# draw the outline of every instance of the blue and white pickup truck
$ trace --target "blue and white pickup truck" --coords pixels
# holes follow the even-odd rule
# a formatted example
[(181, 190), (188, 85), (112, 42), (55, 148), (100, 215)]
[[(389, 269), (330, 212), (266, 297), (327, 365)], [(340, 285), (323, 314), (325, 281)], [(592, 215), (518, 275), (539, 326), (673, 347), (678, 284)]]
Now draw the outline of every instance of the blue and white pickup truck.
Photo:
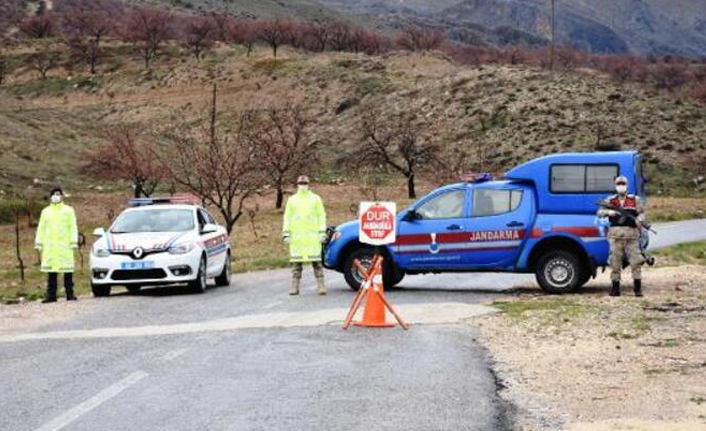
[[(645, 199), (645, 180), (642, 155), (633, 151), (617, 152), (575, 153), (554, 154), (527, 162), (507, 172), (502, 180), (493, 180), (487, 176), (477, 176), (465, 182), (445, 186), (433, 191), (398, 214), (396, 243), (384, 247), (385, 261), (385, 287), (392, 287), (400, 283), (406, 274), (453, 272), (500, 272), (533, 273), (542, 289), (550, 293), (563, 293), (575, 290), (596, 275), (597, 269), (607, 265), (609, 250), (606, 223), (596, 217), (598, 200), (614, 193), (614, 179), (619, 175), (625, 175), (630, 181), (629, 192)], [(358, 289), (361, 279), (353, 263), (356, 258), (366, 265), (370, 262), (374, 248), (358, 242), (358, 224), (355, 220), (336, 227), (323, 251), (325, 266), (343, 273), (351, 289)]]

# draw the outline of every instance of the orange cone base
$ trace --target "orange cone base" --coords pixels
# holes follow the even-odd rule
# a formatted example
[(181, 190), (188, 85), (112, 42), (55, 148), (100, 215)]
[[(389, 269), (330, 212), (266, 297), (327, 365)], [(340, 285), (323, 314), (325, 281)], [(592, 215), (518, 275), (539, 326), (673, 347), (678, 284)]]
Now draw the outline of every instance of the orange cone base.
[(363, 327), (394, 327), (397, 325), (394, 323), (389, 323), (385, 322), (381, 323), (372, 323), (358, 322), (354, 322), (354, 326)]

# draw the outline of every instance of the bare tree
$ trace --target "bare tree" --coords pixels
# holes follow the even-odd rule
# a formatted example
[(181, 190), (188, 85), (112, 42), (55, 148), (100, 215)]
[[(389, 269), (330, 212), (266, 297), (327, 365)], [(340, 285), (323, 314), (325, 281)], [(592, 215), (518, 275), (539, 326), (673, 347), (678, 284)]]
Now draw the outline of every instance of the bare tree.
[(104, 11), (87, 11), (82, 9), (66, 15), (63, 20), (64, 36), (64, 43), (68, 46), (72, 61), (86, 63), (89, 67), (91, 73), (95, 75), (97, 64), (104, 55), (104, 51), (100, 45), (102, 39), (113, 30), (114, 26)]
[(3, 51), (4, 51), (6, 41), (0, 37), (0, 86), (2, 86), (5, 81), (6, 77), (11, 73), (11, 68), (9, 63)]
[(246, 56), (250, 57), (255, 45), (259, 39), (258, 28), (257, 24), (251, 20), (238, 20), (231, 27), (229, 40), (242, 46), (247, 49)]
[(276, 190), (276, 208), (280, 209), (283, 204), (285, 185), (316, 162), (317, 143), (310, 139), (310, 130), (313, 120), (309, 113), (300, 105), (287, 105), (281, 108), (272, 107), (261, 110), (251, 110), (243, 114), (242, 124), (245, 134), (251, 145), (257, 148), (261, 167)]
[(240, 123), (236, 124), (236, 131), (229, 134), (219, 134), (216, 104), (217, 89), (214, 84), (212, 106), (209, 116), (204, 122), (204, 127), (187, 129), (182, 128), (170, 137), (172, 144), (159, 157), (161, 164), (171, 180), (198, 196), (205, 204), (212, 205), (218, 209), (224, 219), (228, 232), (231, 232), (239, 218), (245, 213), (245, 202), (262, 188), (264, 179), (257, 164), (257, 150), (243, 138), (243, 128)]
[(73, 36), (78, 36), (92, 39), (95, 44), (99, 45), (103, 38), (114, 30), (115, 26), (113, 20), (111, 20), (107, 13), (101, 10), (86, 10), (82, 9), (77, 11), (73, 11), (65, 15), (63, 19), (63, 25), (65, 32)]
[(426, 51), (439, 49), (447, 38), (446, 34), (442, 32), (424, 27), (414, 26), (406, 27), (397, 41), (398, 45), (405, 49), (412, 51)]
[(25, 63), (27, 67), (38, 72), (42, 80), (46, 80), (49, 71), (57, 67), (61, 59), (61, 54), (47, 46), (41, 46), (33, 53), (26, 57)]
[(151, 60), (155, 58), (163, 44), (171, 37), (172, 31), (172, 18), (170, 14), (159, 10), (143, 8), (136, 8), (128, 15), (126, 25), (124, 29), (124, 39), (133, 44), (140, 53), (144, 62), (145, 68), (149, 68)]
[(75, 36), (70, 38), (65, 39), (64, 43), (68, 46), (70, 55), (72, 61), (85, 63), (89, 68), (91, 74), (95, 74), (97, 71), (97, 66), (104, 54), (104, 52), (95, 40)]
[(289, 36), (289, 23), (279, 18), (259, 22), (257, 34), (259, 35), (259, 39), (271, 47), (274, 57), (276, 57), (278, 48), (288, 40)]
[(82, 168), (83, 172), (90, 174), (104, 180), (126, 180), (132, 183), (135, 197), (149, 197), (156, 189), (163, 177), (160, 166), (156, 161), (154, 155), (155, 149), (153, 144), (139, 131), (130, 126), (124, 126), (108, 132), (109, 143), (86, 155), (87, 162)]
[(352, 27), (348, 22), (340, 21), (336, 21), (329, 23), (328, 28), (329, 37), (328, 39), (332, 50), (339, 51), (345, 51), (349, 50), (354, 31)]
[(21, 254), (20, 222), (21, 212), (18, 208), (15, 213), (15, 247), (16, 257), (18, 262), (18, 266), (20, 271), (20, 280), (24, 282), (25, 278), (25, 264)]
[(43, 14), (37, 15), (26, 18), (20, 22), (19, 27), (20, 33), (26, 37), (33, 39), (43, 39), (52, 37), (55, 33), (56, 27), (55, 19), (52, 15)]
[(308, 28), (307, 33), (310, 38), (315, 41), (316, 45), (316, 49), (319, 51), (325, 51), (328, 45), (329, 40), (331, 36), (331, 23), (327, 22), (312, 22)]
[(182, 44), (197, 60), (201, 59), (204, 53), (212, 48), (214, 44), (214, 40), (215, 32), (212, 21), (204, 18), (191, 18), (186, 21), (182, 30), (181, 40)]
[(439, 153), (439, 147), (430, 140), (426, 133), (428, 125), (417, 121), (413, 116), (399, 115), (395, 118), (387, 120), (381, 118), (381, 114), (377, 112), (370, 112), (362, 118), (361, 146), (354, 156), (356, 163), (364, 164), (366, 163), (383, 165), (389, 167), (403, 175), (407, 180), (408, 198), (416, 198), (415, 181), (418, 174), (436, 160)]
[(9, 74), (9, 66), (5, 56), (4, 56), (0, 54), (0, 86), (4, 84), (6, 76)]
[(212, 37), (221, 42), (225, 43), (230, 40), (231, 33), (234, 22), (232, 17), (224, 13), (211, 13), (208, 18), (210, 20), (212, 31)]

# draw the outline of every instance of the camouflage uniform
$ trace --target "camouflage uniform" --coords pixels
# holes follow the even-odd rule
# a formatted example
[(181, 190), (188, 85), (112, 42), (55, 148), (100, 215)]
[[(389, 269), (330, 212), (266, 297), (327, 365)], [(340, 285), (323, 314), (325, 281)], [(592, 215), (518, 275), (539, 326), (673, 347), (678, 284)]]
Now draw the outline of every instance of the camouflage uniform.
[[(616, 284), (619, 293), (619, 286), (624, 261), (627, 260), (631, 269), (633, 279), (636, 283), (636, 294), (641, 290), (641, 268), (645, 261), (639, 243), (639, 229), (635, 220), (612, 214), (611, 210), (601, 208), (598, 212), (598, 217), (609, 217), (610, 223), (609, 235), (610, 253), (609, 263), (611, 268), (611, 280), (614, 286), (612, 293), (616, 290)], [(641, 220), (645, 211), (644, 205), (638, 196), (629, 194), (614, 194), (607, 199), (612, 205), (620, 208)]]

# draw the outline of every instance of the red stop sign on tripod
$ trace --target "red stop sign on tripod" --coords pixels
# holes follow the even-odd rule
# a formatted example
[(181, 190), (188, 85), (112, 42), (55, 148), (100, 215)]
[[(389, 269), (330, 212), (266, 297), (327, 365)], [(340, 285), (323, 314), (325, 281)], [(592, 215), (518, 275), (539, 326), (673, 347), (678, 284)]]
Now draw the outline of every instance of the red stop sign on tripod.
[(396, 238), (396, 204), (393, 202), (362, 202), (360, 206), (359, 229), (359, 240), (363, 243), (373, 245), (382, 245), (394, 243)]

